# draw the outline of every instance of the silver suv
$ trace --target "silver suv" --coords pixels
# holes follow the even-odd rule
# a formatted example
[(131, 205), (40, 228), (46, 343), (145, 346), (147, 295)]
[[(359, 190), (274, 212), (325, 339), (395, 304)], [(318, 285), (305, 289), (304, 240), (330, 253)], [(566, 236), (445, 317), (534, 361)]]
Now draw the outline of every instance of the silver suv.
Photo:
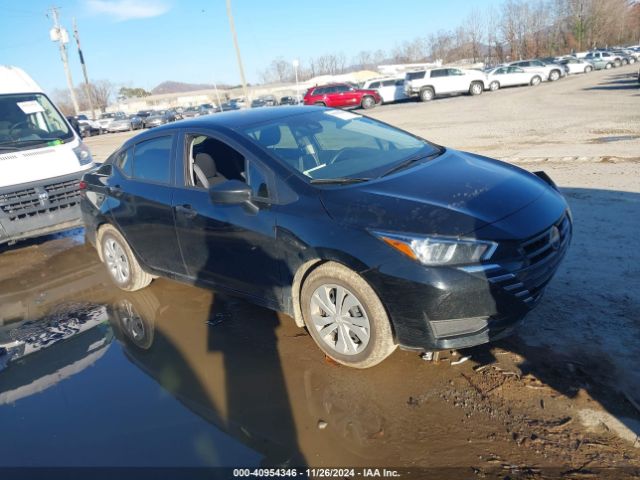
[(407, 96), (416, 96), (422, 101), (427, 101), (431, 100), (437, 96), (459, 93), (468, 93), (471, 95), (480, 95), (487, 87), (487, 77), (483, 72), (456, 68), (438, 68), (434, 69), (415, 71), (406, 73), (404, 87)]

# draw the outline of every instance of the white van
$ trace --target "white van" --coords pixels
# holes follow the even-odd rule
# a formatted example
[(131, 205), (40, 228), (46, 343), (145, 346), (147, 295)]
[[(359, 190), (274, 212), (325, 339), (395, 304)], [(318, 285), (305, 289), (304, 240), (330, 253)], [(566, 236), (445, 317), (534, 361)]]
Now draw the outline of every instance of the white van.
[(34, 81), (22, 70), (16, 67), (0, 65), (0, 245), (21, 239), (43, 235), (75, 227), (81, 224), (79, 203), (80, 197), (79, 182), (81, 177), (93, 164), (92, 156), (88, 148), (59, 111)]

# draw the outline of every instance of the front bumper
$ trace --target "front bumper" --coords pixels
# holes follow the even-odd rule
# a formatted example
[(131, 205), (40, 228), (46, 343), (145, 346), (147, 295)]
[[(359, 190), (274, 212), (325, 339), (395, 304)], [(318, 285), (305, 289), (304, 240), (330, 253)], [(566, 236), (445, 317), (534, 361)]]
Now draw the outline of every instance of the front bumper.
[[(416, 350), (435, 350), (464, 348), (491, 342), (509, 335), (526, 315), (539, 301), (547, 285), (555, 273), (569, 246), (572, 228), (570, 217), (566, 212), (553, 226), (517, 244), (523, 258), (518, 261), (478, 265), (470, 267), (408, 267), (403, 262), (361, 273), (378, 293), (390, 316), (397, 341), (402, 348)], [(547, 245), (546, 241), (554, 227), (558, 229), (561, 239), (559, 244)]]
[(86, 170), (82, 170), (73, 174), (7, 187), (0, 188), (0, 244), (8, 243), (27, 238), (35, 237), (73, 228), (81, 225), (81, 218), (79, 205), (80, 201), (79, 181)]

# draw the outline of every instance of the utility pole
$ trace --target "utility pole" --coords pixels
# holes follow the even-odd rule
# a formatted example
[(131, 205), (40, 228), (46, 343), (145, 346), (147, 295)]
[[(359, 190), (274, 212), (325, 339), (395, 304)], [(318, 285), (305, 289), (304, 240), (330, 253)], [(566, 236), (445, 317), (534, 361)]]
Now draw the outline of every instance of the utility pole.
[(92, 96), (91, 86), (89, 82), (86, 66), (83, 55), (81, 47), (80, 40), (75, 17), (74, 16), (73, 23), (74, 37), (76, 41), (80, 62), (82, 66), (83, 73), (85, 82), (85, 90), (87, 98), (91, 111), (92, 119), (96, 119)]
[(51, 13), (53, 18), (54, 26), (50, 31), (50, 37), (52, 41), (58, 41), (62, 61), (64, 66), (69, 91), (76, 115), (79, 114), (79, 108), (76, 96), (74, 91), (72, 78), (68, 63), (68, 59), (66, 45), (69, 41), (68, 32), (59, 24), (58, 7), (51, 7)]
[(227, 12), (236, 53), (243, 89), (244, 94), (245, 98), (245, 103), (249, 101), (248, 93), (244, 71), (239, 47), (235, 27), (231, 7), (231, 0), (226, 0), (227, 8)]

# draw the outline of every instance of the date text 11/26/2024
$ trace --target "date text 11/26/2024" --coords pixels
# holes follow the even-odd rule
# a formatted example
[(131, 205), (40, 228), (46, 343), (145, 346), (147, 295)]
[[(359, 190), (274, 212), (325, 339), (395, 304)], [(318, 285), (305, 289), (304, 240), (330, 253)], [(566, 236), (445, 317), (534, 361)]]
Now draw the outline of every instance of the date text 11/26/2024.
[(359, 477), (364, 478), (397, 478), (402, 475), (397, 470), (382, 468), (362, 468), (358, 469), (350, 468), (304, 468), (298, 469), (294, 468), (278, 469), (258, 468), (260, 469), (233, 469), (233, 478), (251, 477), (254, 478), (276, 478), (280, 477), (299, 478), (355, 478)]

